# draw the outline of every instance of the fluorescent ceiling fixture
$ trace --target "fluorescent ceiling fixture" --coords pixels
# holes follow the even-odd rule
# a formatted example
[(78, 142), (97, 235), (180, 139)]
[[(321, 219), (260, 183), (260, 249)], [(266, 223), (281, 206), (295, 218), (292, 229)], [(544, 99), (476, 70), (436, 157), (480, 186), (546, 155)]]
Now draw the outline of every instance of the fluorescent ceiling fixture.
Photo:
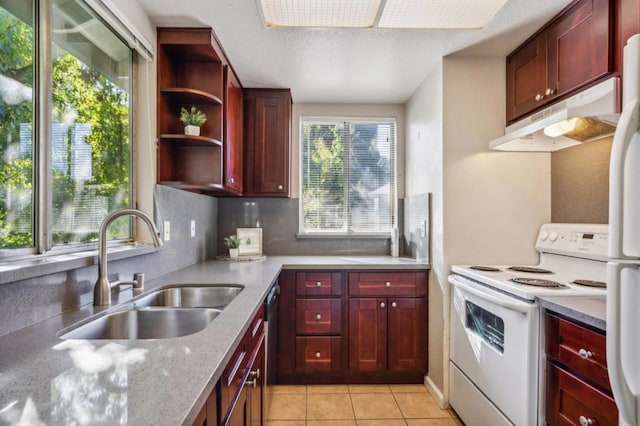
[(274, 27), (329, 27), (352, 28), (372, 28), (375, 22), (381, 0), (260, 0), (264, 20), (267, 26)]
[(435, 29), (476, 29), (485, 27), (508, 0), (341, 0), (259, 0), (264, 20), (268, 27), (316, 27), (361, 28)]
[(378, 25), (381, 28), (411, 28), (415, 29), (424, 28), (447, 29), (477, 29), (486, 26), (508, 0), (387, 0)]

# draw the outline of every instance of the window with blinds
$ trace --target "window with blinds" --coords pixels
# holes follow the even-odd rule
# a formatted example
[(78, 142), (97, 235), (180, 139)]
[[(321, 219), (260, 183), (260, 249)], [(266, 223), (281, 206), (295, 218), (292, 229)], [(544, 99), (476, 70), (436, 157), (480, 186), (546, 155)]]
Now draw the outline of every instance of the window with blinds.
[(396, 224), (396, 166), (395, 162), (396, 140), (396, 120), (382, 119), (303, 119), (301, 125), (301, 217), (300, 234), (343, 234), (364, 235), (387, 234)]

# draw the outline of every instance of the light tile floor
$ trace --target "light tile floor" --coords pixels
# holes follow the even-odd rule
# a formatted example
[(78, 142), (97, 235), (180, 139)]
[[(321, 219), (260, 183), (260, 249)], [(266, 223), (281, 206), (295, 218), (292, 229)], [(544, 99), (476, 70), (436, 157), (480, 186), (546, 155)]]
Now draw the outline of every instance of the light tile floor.
[(441, 410), (423, 385), (283, 385), (273, 387), (270, 404), (267, 415), (267, 426), (458, 426), (463, 425), (451, 410)]

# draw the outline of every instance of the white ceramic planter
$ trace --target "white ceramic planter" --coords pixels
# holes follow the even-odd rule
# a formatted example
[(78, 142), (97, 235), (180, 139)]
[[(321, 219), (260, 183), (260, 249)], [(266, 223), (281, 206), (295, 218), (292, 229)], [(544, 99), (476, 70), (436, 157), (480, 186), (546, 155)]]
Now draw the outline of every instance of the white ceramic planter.
[(237, 258), (239, 255), (239, 249), (237, 248), (230, 248), (229, 251), (229, 256), (232, 258)]
[(187, 125), (184, 130), (185, 131), (185, 135), (198, 136), (200, 135), (200, 128), (199, 126)]

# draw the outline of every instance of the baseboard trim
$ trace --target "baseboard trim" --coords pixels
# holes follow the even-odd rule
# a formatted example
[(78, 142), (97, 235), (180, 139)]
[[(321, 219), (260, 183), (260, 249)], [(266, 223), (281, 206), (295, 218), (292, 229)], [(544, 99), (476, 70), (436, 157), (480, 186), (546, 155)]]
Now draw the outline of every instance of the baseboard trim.
[(424, 376), (424, 384), (427, 389), (434, 398), (440, 409), (448, 409), (450, 408), (448, 400), (444, 395), (440, 389), (432, 381), (429, 376)]

